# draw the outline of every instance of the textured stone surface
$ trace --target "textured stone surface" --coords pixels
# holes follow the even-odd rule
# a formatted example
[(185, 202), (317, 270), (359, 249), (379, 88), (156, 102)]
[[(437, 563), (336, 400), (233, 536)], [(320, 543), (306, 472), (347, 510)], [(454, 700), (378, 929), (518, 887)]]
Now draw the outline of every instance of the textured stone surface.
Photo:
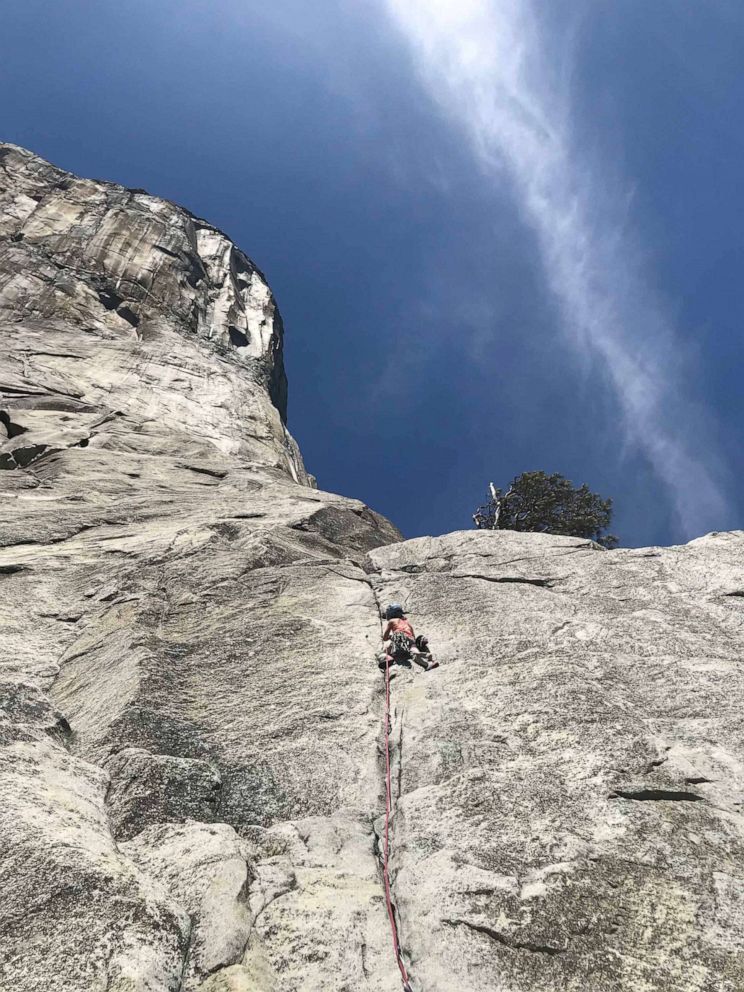
[(199, 986), (201, 978), (241, 960), (250, 933), (251, 915), (248, 905), (249, 882), (252, 878), (242, 845), (234, 830), (226, 824), (208, 825), (191, 821), (182, 825), (161, 825), (148, 828), (131, 841), (121, 845), (122, 852), (130, 857), (144, 873), (163, 885), (171, 898), (189, 914), (190, 924), (189, 952), (183, 974), (183, 992)]
[(68, 989), (126, 992), (178, 992), (188, 939), (188, 916), (119, 852), (111, 836), (104, 802), (106, 779), (104, 772), (73, 756), (49, 740), (17, 742), (0, 748), (0, 987), (7, 990)]
[(392, 992), (400, 986), (383, 899), (378, 840), (383, 827), (382, 682), (374, 662), (381, 604), (401, 599), (442, 664), (435, 672), (400, 670), (393, 682), (394, 836), (392, 874), (403, 951), (415, 992), (736, 992), (744, 988), (743, 795), (744, 533), (711, 535), (684, 547), (604, 551), (582, 540), (532, 534), (467, 532), (400, 543), (393, 526), (356, 501), (316, 491), (285, 425), (280, 321), (264, 279), (226, 237), (172, 204), (112, 185), (77, 179), (12, 146), (0, 146), (0, 594), (0, 883), (0, 987), (23, 992)]
[[(317, 816), (317, 836), (326, 837), (325, 816), (341, 817), (347, 844), (364, 850), (358, 864), (337, 866), (330, 854), (307, 874), (314, 891), (348, 890), (348, 897), (327, 898), (328, 933), (365, 933), (373, 924), (379, 944), (385, 939), (371, 823), (378, 804), (376, 677), (366, 661), (378, 633), (373, 595), (360, 563), (369, 549), (399, 538), (395, 528), (360, 503), (315, 490), (282, 420), (284, 397), (280, 323), (271, 294), (255, 266), (220, 233), (171, 204), (108, 184), (77, 179), (12, 146), (0, 146), (0, 336), (0, 633), (0, 737), (4, 774), (0, 786), (6, 880), (0, 955), (15, 992), (34, 992), (58, 971), (60, 992), (171, 989), (231, 966), (238, 939), (223, 954), (219, 899), (205, 928), (205, 910), (172, 881), (179, 870), (166, 862), (189, 837), (194, 858), (209, 857), (208, 828), (176, 827), (189, 818), (230, 824), (240, 830)], [(306, 957), (313, 976), (323, 970), (311, 941), (293, 952), (282, 931), (254, 929), (250, 970), (291, 966), (299, 989)], [(259, 864), (254, 903), (269, 870)], [(340, 987), (341, 977), (328, 975), (326, 988)]]
[(742, 872), (744, 841), (742, 748), (744, 533), (712, 535), (684, 547), (601, 551), (576, 538), (477, 532), (411, 541), (370, 554), (378, 596), (407, 602), (414, 625), (425, 627), (446, 663), (426, 676), (403, 674), (393, 682), (399, 765), (394, 886), (405, 947), (420, 989), (525, 990), (734, 990), (744, 987)]
[[(370, 823), (340, 813), (333, 816), (311, 818), (277, 825), (265, 831), (255, 829), (247, 833), (255, 845), (256, 880), (250, 895), (255, 924), (243, 962), (256, 987), (278, 992), (286, 988), (319, 992), (329, 988), (373, 990), (379, 992), (396, 988), (399, 982), (392, 952), (375, 854), (374, 834)], [(380, 805), (376, 789), (368, 797), (370, 810)]]
[(150, 753), (140, 748), (126, 748), (110, 756), (103, 765), (112, 778), (106, 799), (113, 832), (118, 839), (130, 839), (146, 827), (160, 823), (181, 822), (191, 818), (210, 823), (215, 819), (220, 798), (221, 776), (214, 766), (203, 760)]

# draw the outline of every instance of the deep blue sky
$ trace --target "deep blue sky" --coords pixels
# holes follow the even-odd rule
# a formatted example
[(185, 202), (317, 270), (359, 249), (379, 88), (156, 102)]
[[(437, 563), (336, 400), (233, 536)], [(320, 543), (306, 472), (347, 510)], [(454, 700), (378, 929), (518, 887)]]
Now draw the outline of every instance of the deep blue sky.
[(285, 318), (291, 428), (320, 487), (363, 499), (411, 536), (466, 527), (490, 480), (503, 484), (525, 469), (558, 471), (615, 499), (615, 530), (627, 546), (680, 541), (706, 530), (742, 527), (742, 428), (744, 205), (741, 164), (744, 159), (744, 6), (721, 0), (686, 5), (673, 0), (626, 0), (619, 4), (556, 3), (540, 33), (567, 89), (575, 145), (625, 198), (623, 209), (644, 286), (666, 315), (675, 367), (673, 427), (722, 495), (720, 508), (683, 527), (673, 513), (675, 496), (626, 429), (605, 368), (584, 360), (566, 341), (566, 318), (549, 287), (544, 265), (509, 175), (483, 166), (456, 120), (439, 105), (415, 66), (409, 42), (377, 0), (244, 2), (5, 0), (0, 41), (1, 135), (76, 173), (135, 186), (179, 202), (227, 232), (266, 273)]

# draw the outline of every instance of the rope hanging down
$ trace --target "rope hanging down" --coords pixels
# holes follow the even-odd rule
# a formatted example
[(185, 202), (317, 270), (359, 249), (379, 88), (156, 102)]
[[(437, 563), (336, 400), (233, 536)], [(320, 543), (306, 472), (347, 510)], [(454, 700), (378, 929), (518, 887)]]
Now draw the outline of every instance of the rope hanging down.
[(403, 992), (412, 992), (409, 977), (402, 958), (394, 907), (392, 902), (389, 875), (389, 864), (390, 842), (389, 838), (392, 803), (391, 774), (390, 747), (390, 664), (386, 662), (385, 691), (385, 709), (384, 720), (386, 775), (386, 806), (383, 853), (383, 872), (385, 895), (387, 910), (390, 922), (395, 957), (400, 971), (403, 985)]

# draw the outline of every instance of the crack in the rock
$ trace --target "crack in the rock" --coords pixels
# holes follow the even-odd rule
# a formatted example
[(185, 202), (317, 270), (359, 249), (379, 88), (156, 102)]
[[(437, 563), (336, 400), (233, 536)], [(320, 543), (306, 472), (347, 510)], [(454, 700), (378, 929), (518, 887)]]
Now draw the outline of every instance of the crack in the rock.
[(188, 924), (188, 929), (185, 935), (186, 941), (183, 952), (181, 972), (178, 982), (177, 992), (183, 992), (184, 985), (187, 977), (187, 972), (191, 954), (191, 947), (194, 934), (194, 927), (191, 914), (187, 914)]
[[(252, 576), (262, 572), (271, 572), (275, 570), (307, 567), (312, 568), (322, 567), (352, 581), (362, 582), (369, 586), (368, 580), (358, 577), (346, 575), (331, 568), (330, 565), (342, 563), (346, 560), (350, 561), (352, 566), (359, 567), (350, 559), (319, 559), (301, 558), (296, 560), (266, 564), (251, 565), (242, 570), (237, 576), (215, 583), (215, 588), (226, 584), (230, 585), (235, 581), (246, 576)], [(274, 531), (267, 530), (262, 532), (270, 536)]]
[(0, 384), (0, 392), (11, 397), (46, 397), (49, 393), (58, 396), (65, 397), (76, 402), (80, 402), (85, 394), (71, 392), (53, 387), (47, 384), (40, 390), (24, 388), (12, 387)]
[(493, 552), (479, 552), (471, 551), (455, 553), (443, 553), (424, 558), (422, 563), (399, 566), (392, 565), (378, 566), (373, 562), (370, 555), (365, 563), (365, 570), (369, 574), (374, 574), (381, 576), (383, 570), (394, 572), (399, 571), (409, 574), (452, 574), (444, 570), (430, 572), (426, 566), (431, 561), (443, 561), (450, 562), (454, 559), (485, 558), (493, 561), (493, 567), (503, 567), (510, 564), (522, 562), (534, 562), (540, 559), (562, 557), (588, 549), (604, 551), (607, 550), (590, 541), (582, 544), (566, 547), (559, 545), (550, 545), (546, 550), (556, 549), (560, 550), (561, 554), (538, 554), (499, 561)]
[(182, 468), (195, 473), (210, 476), (219, 479), (223, 479), (228, 475), (227, 471), (223, 470), (214, 469), (182, 463), (176, 467)]
[(8, 439), (11, 439), (27, 432), (28, 429), (18, 424), (12, 422), (9, 412), (5, 410), (0, 410), (0, 421), (5, 429)]
[(51, 447), (45, 444), (33, 444), (26, 446), (16, 448), (0, 456), (0, 469), (12, 470), (13, 469), (24, 469), (39, 461), (44, 456), (57, 453), (62, 449)]
[[(401, 920), (397, 908), (394, 879), (390, 877), (390, 903), (396, 924), (396, 930), (398, 949), (402, 960), (408, 957), (406, 947), (401, 931)], [(383, 855), (383, 841), (377, 829), (374, 818), (371, 825), (374, 842), (373, 847), (374, 853), (380, 865), (382, 865)], [(397, 802), (402, 792), (402, 763), (399, 756), (402, 750), (403, 718), (401, 713), (400, 720), (398, 766), (397, 785), (398, 789)], [(379, 596), (372, 582), (368, 580), (369, 585), (379, 618), (382, 614), (382, 608)], [(392, 851), (392, 839), (388, 850)], [(392, 724), (392, 709), (390, 716)]]
[(328, 571), (350, 581), (360, 582), (371, 588), (371, 581), (365, 577), (348, 575), (328, 566)]
[(396, 755), (397, 765), (397, 786), (396, 805), (403, 794), (403, 718), (403, 714), (401, 714), (399, 723), (398, 746), (398, 754)]
[[(298, 889), (298, 884), (293, 865), (292, 873), (286, 888), (279, 891), (265, 902), (255, 914), (252, 914), (251, 925), (251, 930), (255, 927), (258, 920), (265, 911), (277, 901), (285, 896)], [(304, 840), (303, 842), (307, 848), (307, 843)], [(289, 862), (292, 864), (290, 857)]]
[(705, 802), (705, 798), (692, 792), (660, 789), (614, 789), (608, 798), (613, 799), (622, 798), (635, 801), (658, 801), (677, 802), (682, 801)]
[(367, 965), (366, 956), (367, 958), (367, 945), (365, 941), (362, 941), (360, 951), (361, 957), (361, 961), (362, 973), (365, 978), (369, 978), (370, 974)]
[(11, 575), (29, 571), (31, 570), (29, 566), (24, 564), (0, 564), (0, 576), (5, 575)]
[(463, 926), (473, 931), (484, 935), (503, 946), (516, 951), (523, 950), (533, 953), (552, 956), (565, 953), (568, 948), (568, 942), (563, 948), (547, 944), (542, 944), (532, 941), (526, 941), (510, 938), (486, 925), (473, 923), (464, 919), (443, 919), (444, 924), (452, 927)]
[(477, 579), (493, 583), (516, 584), (526, 584), (543, 588), (551, 589), (557, 580), (553, 579), (531, 578), (512, 576), (489, 576), (481, 574), (471, 573), (454, 573), (449, 573), (450, 578), (464, 578)]
[(158, 244), (153, 244), (153, 250), (159, 251), (168, 256), (177, 260), (180, 260), (180, 255), (176, 253), (162, 245)]
[(44, 547), (65, 542), (78, 536), (85, 531), (109, 524), (120, 524), (124, 521), (99, 521), (95, 523), (84, 524), (72, 533), (57, 537), (50, 537), (46, 540), (42, 538), (22, 541), (10, 544), (0, 546), (0, 550), (6, 550), (24, 547)]
[(19, 353), (33, 358), (42, 357), (56, 357), (77, 359), (82, 360), (88, 356), (71, 353), (37, 350), (23, 349), (19, 349)]
[(571, 619), (562, 622), (551, 630), (549, 636), (552, 637), (564, 630), (567, 627), (571, 625), (574, 621)]
[(245, 512), (222, 518), (226, 520), (237, 520), (258, 519), (265, 518), (268, 514), (261, 512)]

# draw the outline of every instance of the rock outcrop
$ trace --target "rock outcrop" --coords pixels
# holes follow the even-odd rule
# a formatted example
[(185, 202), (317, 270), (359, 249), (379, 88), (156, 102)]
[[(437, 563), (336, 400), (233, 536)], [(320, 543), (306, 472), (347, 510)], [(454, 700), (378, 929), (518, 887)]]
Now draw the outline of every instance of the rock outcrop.
[(384, 801), (381, 743), (382, 683), (373, 658), (380, 637), (379, 604), (402, 599), (443, 662), (434, 673), (401, 669), (392, 683), (395, 815), (392, 878), (403, 952), (415, 992), (739, 992), (744, 986), (742, 655), (744, 651), (744, 533), (710, 535), (681, 548), (605, 551), (583, 540), (530, 534), (469, 532), (403, 542), (393, 526), (360, 503), (316, 490), (287, 429), (281, 322), (269, 289), (255, 266), (218, 231), (170, 203), (113, 185), (78, 179), (13, 146), (0, 146), (0, 573), (2, 641), (0, 702), (0, 988), (23, 992), (390, 992), (400, 988), (381, 884), (378, 846)]

